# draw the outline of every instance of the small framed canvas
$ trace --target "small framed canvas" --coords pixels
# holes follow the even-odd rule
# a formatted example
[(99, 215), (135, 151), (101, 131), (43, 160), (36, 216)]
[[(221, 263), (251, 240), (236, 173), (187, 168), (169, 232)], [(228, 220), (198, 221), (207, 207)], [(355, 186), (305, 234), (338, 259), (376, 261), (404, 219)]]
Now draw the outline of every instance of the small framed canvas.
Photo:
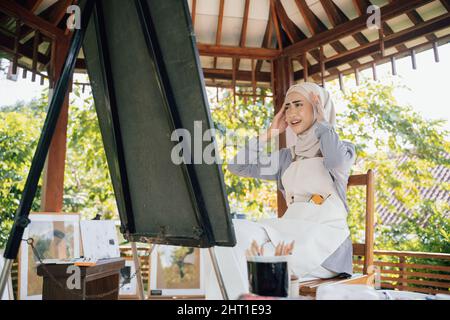
[[(24, 232), (23, 239), (33, 239), (34, 245), (41, 259), (70, 259), (80, 257), (80, 230), (79, 226), (80, 218), (79, 214), (53, 213), (33, 213), (29, 215), (30, 223)], [(19, 269), (18, 284), (19, 290), (18, 297), (22, 300), (42, 300), (42, 278), (37, 275), (37, 267), (39, 260), (34, 254), (30, 246), (24, 241), (22, 241), (19, 257)]]
[(151, 257), (150, 282), (150, 296), (197, 296), (204, 295), (204, 281), (203, 277), (204, 271), (204, 264), (203, 249), (195, 248), (159, 245), (153, 251)]
[(120, 257), (120, 252), (117, 232), (114, 220), (82, 220), (80, 223), (84, 257), (93, 260), (116, 258)]
[[(2, 295), (0, 300), (14, 300), (13, 292), (12, 281), (11, 276), (9, 276), (7, 282), (3, 295)], [(4, 265), (4, 259), (3, 254), (4, 256), (4, 250), (1, 250), (0, 248), (0, 273), (2, 272)]]
[(138, 291), (136, 272), (136, 269), (133, 258), (129, 257), (126, 257), (125, 264), (124, 268), (121, 269), (120, 274), (120, 280), (119, 284), (120, 288), (119, 293), (119, 299), (130, 299), (134, 300), (139, 298)]

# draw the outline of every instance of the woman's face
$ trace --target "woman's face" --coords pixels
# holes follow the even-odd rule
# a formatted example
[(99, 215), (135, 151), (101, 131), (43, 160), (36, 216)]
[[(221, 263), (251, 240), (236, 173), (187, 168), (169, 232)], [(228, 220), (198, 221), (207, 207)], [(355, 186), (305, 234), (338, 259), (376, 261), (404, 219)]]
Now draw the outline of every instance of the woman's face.
[(304, 96), (297, 92), (292, 92), (287, 95), (285, 99), (285, 111), (286, 121), (291, 129), (297, 134), (301, 134), (312, 126), (314, 120), (314, 116), (312, 104), (307, 100)]

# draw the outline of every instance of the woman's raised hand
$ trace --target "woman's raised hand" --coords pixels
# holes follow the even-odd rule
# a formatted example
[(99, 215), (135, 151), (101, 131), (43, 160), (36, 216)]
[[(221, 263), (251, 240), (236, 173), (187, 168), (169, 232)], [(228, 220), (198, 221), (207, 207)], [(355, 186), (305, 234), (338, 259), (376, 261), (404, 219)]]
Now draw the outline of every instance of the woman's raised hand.
[(319, 96), (311, 92), (310, 97), (313, 107), (316, 111), (317, 119), (316, 117), (317, 122), (320, 122), (325, 120), (324, 111), (324, 106), (323, 106)]
[(286, 121), (285, 108), (284, 104), (279, 112), (275, 115), (271, 125), (268, 132), (268, 137), (270, 137), (275, 134), (275, 135), (283, 133), (286, 129), (288, 125)]

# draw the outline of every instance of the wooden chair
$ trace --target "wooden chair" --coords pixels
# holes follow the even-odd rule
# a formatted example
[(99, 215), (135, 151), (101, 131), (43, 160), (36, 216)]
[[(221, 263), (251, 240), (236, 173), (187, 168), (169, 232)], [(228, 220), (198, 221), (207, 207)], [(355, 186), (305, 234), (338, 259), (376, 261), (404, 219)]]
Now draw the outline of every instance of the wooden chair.
[(368, 170), (366, 174), (353, 175), (349, 177), (347, 188), (354, 186), (366, 186), (366, 207), (365, 230), (365, 243), (362, 244), (358, 243), (353, 243), (353, 255), (355, 256), (364, 257), (363, 274), (354, 274), (351, 278), (345, 279), (339, 277), (328, 279), (319, 279), (300, 283), (300, 295), (305, 296), (315, 296), (318, 287), (325, 284), (329, 285), (338, 284), (361, 284), (374, 285), (374, 270), (373, 265), (374, 253), (373, 255), (374, 245), (374, 175), (372, 170)]

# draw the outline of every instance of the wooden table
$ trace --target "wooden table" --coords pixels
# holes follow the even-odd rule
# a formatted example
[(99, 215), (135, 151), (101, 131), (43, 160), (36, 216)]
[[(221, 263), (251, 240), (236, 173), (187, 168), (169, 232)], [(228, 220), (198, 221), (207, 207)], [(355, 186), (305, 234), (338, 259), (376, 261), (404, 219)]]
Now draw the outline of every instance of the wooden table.
[(74, 271), (68, 273), (68, 268), (74, 266), (70, 264), (59, 265), (55, 264), (40, 265), (37, 269), (37, 274), (43, 277), (43, 300), (118, 300), (119, 294), (120, 271), (125, 265), (125, 260), (121, 258), (99, 260), (95, 266), (83, 267), (79, 267), (80, 283), (80, 288), (69, 289), (67, 283), (69, 279), (69, 284), (74, 284)]

